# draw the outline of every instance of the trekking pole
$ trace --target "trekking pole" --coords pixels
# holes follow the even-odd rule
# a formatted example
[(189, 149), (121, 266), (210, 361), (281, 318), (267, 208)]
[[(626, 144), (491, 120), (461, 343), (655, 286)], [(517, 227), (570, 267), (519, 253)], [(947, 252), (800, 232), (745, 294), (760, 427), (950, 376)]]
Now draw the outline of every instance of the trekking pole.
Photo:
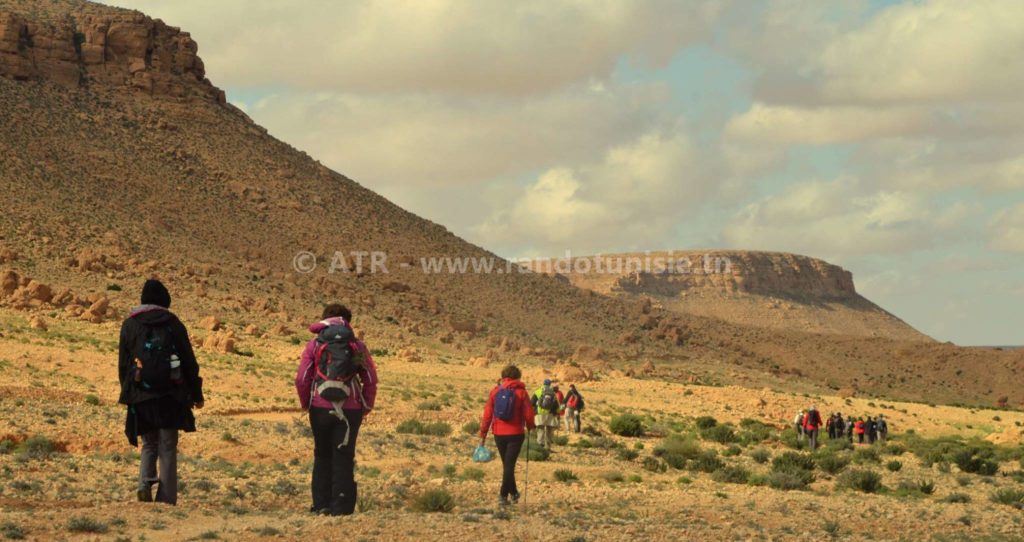
[(529, 471), (529, 461), (530, 441), (532, 436), (531, 431), (527, 430), (526, 447), (526, 459), (525, 476), (523, 496), (523, 508), (526, 509), (528, 491)]

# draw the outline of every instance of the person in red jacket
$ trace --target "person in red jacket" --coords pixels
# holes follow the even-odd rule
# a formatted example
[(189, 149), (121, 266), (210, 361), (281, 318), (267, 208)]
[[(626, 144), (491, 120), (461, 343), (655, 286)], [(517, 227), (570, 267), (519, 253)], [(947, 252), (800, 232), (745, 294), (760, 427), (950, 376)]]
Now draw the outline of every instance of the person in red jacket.
[(864, 444), (865, 429), (865, 423), (862, 416), (855, 422), (854, 431), (857, 436), (859, 443)]
[(822, 424), (822, 420), (818, 411), (815, 406), (811, 406), (804, 417), (803, 422), (803, 427), (805, 435), (808, 437), (810, 445), (812, 451), (816, 449), (817, 445), (819, 430)]
[(500, 383), (492, 389), (485, 405), (480, 427), (480, 446), (484, 445), (489, 431), (493, 432), (496, 446), (503, 465), (503, 477), (500, 492), (500, 505), (508, 505), (510, 499), (513, 504), (517, 503), (520, 496), (515, 478), (515, 466), (526, 437), (524, 427), (530, 430), (535, 429), (534, 412), (530, 398), (522, 381), (520, 369), (514, 365), (509, 365), (502, 370)]

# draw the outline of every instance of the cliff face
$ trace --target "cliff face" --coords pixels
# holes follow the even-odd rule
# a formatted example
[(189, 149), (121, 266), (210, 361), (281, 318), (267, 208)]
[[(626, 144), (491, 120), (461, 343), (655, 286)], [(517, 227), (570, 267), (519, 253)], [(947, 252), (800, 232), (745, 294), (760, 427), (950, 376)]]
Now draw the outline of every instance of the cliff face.
[(221, 103), (225, 100), (224, 93), (206, 80), (204, 66), (197, 54), (198, 46), (188, 33), (137, 12), (105, 8), (101, 11), (86, 3), (75, 3), (72, 10), (61, 17), (27, 19), (14, 10), (22, 3), (5, 0), (0, 2), (0, 75), (17, 80), (48, 80), (66, 87), (97, 85), (132, 88), (152, 95), (182, 98), (195, 96)]
[(578, 287), (613, 296), (651, 299), (659, 306), (676, 313), (717, 318), (731, 323), (769, 329), (867, 337), (884, 337), (902, 340), (929, 341), (928, 337), (858, 294), (850, 272), (822, 260), (794, 254), (744, 251), (694, 251), (607, 255), (547, 261), (534, 261), (527, 265), (534, 271), (559, 275)]
[(572, 283), (580, 287), (604, 293), (622, 292), (663, 296), (677, 296), (684, 293), (705, 291), (732, 292), (789, 297), (800, 299), (835, 300), (851, 299), (857, 296), (851, 272), (818, 259), (793, 254), (743, 251), (694, 251), (607, 255), (549, 262), (535, 261), (528, 265), (537, 272), (552, 272), (567, 276)]

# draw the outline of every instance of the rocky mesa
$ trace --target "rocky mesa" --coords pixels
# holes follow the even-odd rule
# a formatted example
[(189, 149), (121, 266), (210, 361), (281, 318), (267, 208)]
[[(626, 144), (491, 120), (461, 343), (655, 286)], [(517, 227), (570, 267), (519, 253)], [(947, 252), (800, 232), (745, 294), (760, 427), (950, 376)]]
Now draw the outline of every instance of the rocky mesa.
[(45, 3), (32, 8), (43, 10), (38, 17), (31, 18), (21, 15), (29, 2), (6, 0), (0, 3), (0, 75), (19, 80), (46, 80), (67, 87), (98, 85), (132, 88), (149, 94), (181, 98), (193, 95), (224, 103), (224, 92), (213, 86), (205, 76), (205, 67), (197, 54), (198, 46), (188, 33), (137, 12), (107, 9), (83, 2), (73, 4), (74, 8), (67, 11), (48, 11)]

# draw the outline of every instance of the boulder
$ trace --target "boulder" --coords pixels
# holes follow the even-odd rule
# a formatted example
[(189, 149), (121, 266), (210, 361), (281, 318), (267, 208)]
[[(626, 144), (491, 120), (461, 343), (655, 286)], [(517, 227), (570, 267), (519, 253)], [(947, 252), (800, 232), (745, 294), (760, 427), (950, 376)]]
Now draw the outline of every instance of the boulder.
[(402, 293), (410, 291), (411, 287), (403, 283), (395, 281), (389, 281), (382, 286), (383, 289), (389, 291), (397, 293)]
[(278, 336), (289, 336), (294, 333), (283, 324), (278, 324), (271, 329), (271, 334)]
[(223, 326), (222, 322), (215, 316), (209, 316), (200, 320), (199, 325), (201, 328), (210, 331), (216, 331), (221, 330)]
[(225, 354), (231, 354), (236, 352), (236, 339), (233, 332), (229, 331), (215, 332), (206, 337), (203, 342), (203, 348), (210, 351)]
[(86, 321), (90, 323), (98, 324), (104, 322), (104, 315), (95, 313), (89, 310), (84, 310), (79, 316), (80, 319)]
[(5, 270), (0, 276), (0, 294), (5, 297), (12, 295), (19, 286), (20, 277), (14, 270)]
[(35, 280), (28, 282), (27, 291), (29, 299), (45, 303), (47, 303), (51, 301), (53, 297), (52, 289), (47, 285)]
[(424, 361), (419, 351), (414, 347), (411, 346), (400, 349), (397, 354), (400, 360), (410, 363), (420, 363)]
[(258, 336), (261, 334), (259, 328), (254, 324), (248, 324), (244, 329), (244, 334), (252, 336)]
[(101, 297), (95, 300), (88, 308), (88, 312), (99, 315), (104, 315), (108, 312), (109, 306), (109, 300), (105, 297)]
[(576, 383), (580, 383), (590, 381), (593, 377), (593, 372), (584, 368), (567, 364), (558, 366), (554, 368), (553, 373), (557, 381), (569, 384)]
[(45, 321), (42, 317), (38, 316), (33, 316), (29, 321), (30, 328), (45, 331), (49, 328), (48, 327)]

